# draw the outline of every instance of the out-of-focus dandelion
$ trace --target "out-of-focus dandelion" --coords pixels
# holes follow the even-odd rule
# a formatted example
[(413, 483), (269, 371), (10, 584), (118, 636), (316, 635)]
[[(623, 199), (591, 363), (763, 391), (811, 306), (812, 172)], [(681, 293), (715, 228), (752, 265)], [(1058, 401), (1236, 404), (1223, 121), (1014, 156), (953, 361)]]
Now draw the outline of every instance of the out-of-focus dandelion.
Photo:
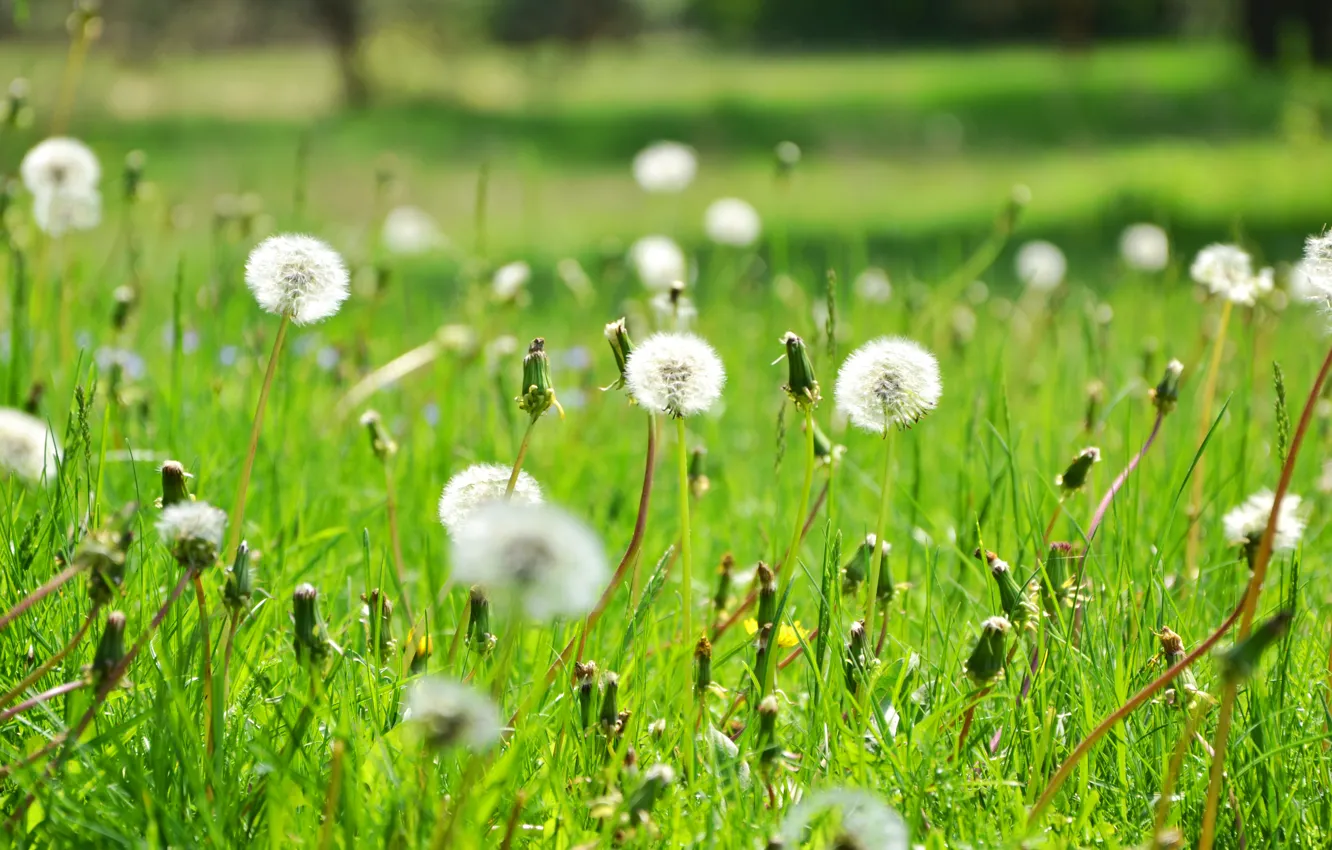
[[(509, 467), (498, 464), (474, 464), (451, 477), (445, 486), (438, 504), (438, 513), (440, 521), (451, 535), (456, 535), (467, 518), (479, 508), (490, 503), (503, 500), (511, 472)], [(529, 473), (521, 472), (512, 493), (508, 497), (509, 501), (516, 504), (537, 504), (543, 501), (542, 488)]]
[(52, 237), (60, 237), (72, 231), (90, 230), (100, 225), (102, 213), (101, 193), (94, 189), (66, 189), (34, 195), (33, 219), (40, 230)]
[(1061, 249), (1053, 243), (1045, 240), (1037, 240), (1024, 243), (1017, 253), (1015, 263), (1018, 278), (1031, 290), (1039, 292), (1049, 292), (1058, 287), (1063, 281), (1067, 272), (1067, 261)]
[(177, 561), (186, 568), (196, 570), (206, 568), (216, 562), (222, 542), (227, 520), (225, 512), (203, 501), (185, 501), (164, 508), (156, 524), (157, 530)]
[(856, 297), (870, 303), (887, 303), (891, 298), (893, 291), (890, 279), (886, 271), (878, 267), (870, 267), (863, 270), (854, 280), (853, 287)]
[(20, 164), (20, 176), (25, 186), (34, 197), (55, 193), (96, 191), (101, 175), (100, 164), (95, 154), (81, 141), (67, 137), (51, 137), (40, 142), (27, 152)]
[(692, 300), (685, 294), (685, 287), (682, 281), (676, 281), (665, 291), (659, 292), (652, 297), (649, 303), (656, 327), (677, 332), (686, 332), (692, 327), (699, 313)]
[(808, 840), (810, 825), (828, 810), (837, 810), (840, 814), (840, 823), (833, 842), (828, 846), (850, 850), (909, 850), (909, 832), (905, 821), (878, 796), (868, 791), (848, 788), (831, 788), (805, 795), (787, 816), (781, 827), (780, 836), (784, 846), (793, 848), (801, 846)]
[(1214, 244), (1201, 249), (1190, 268), (1191, 277), (1211, 294), (1220, 297), (1231, 303), (1246, 306), (1253, 306), (1258, 299), (1270, 293), (1274, 287), (1274, 271), (1269, 267), (1255, 273), (1251, 256), (1238, 246), (1230, 244)]
[(389, 253), (404, 256), (413, 256), (428, 253), (445, 246), (447, 242), (434, 218), (424, 210), (416, 206), (402, 205), (392, 209), (385, 216), (381, 232), (382, 244)]
[(446, 749), (461, 745), (472, 751), (485, 751), (498, 742), (504, 729), (498, 707), (488, 696), (463, 683), (437, 676), (428, 676), (415, 681), (408, 689), (403, 720), (415, 725), (423, 731), (425, 744), (434, 749)]
[(1319, 234), (1313, 235), (1307, 238), (1304, 257), (1297, 267), (1302, 278), (1303, 298), (1316, 304), (1328, 311), (1332, 311), (1332, 229)]
[[(1252, 495), (1241, 504), (1225, 514), (1223, 518), (1223, 527), (1226, 543), (1242, 547), (1251, 567), (1272, 512), (1275, 495), (1269, 490), (1262, 490)], [(1305, 529), (1306, 521), (1301, 511), (1301, 497), (1287, 493), (1282, 501), (1272, 545), (1272, 553), (1292, 552), (1298, 545)]]
[(723, 198), (712, 202), (705, 212), (704, 225), (705, 232), (709, 239), (720, 245), (742, 248), (752, 246), (758, 239), (762, 230), (761, 219), (756, 209), (750, 203), (738, 198)]
[(531, 267), (526, 261), (515, 261), (504, 265), (497, 269), (492, 278), (492, 293), (496, 301), (503, 303), (513, 303), (520, 300), (531, 277)]
[(1119, 244), (1120, 254), (1126, 265), (1135, 270), (1146, 272), (1155, 272), (1163, 270), (1169, 264), (1169, 238), (1165, 231), (1157, 225), (1149, 223), (1137, 223), (1129, 226), (1122, 232)]
[(658, 141), (641, 150), (634, 158), (632, 168), (634, 179), (645, 191), (652, 193), (679, 193), (692, 183), (697, 170), (697, 158), (694, 149), (681, 143), (672, 141)]
[(685, 281), (687, 277), (687, 262), (684, 252), (675, 241), (664, 235), (649, 235), (639, 239), (631, 246), (629, 257), (641, 282), (650, 290), (659, 291), (668, 290), (676, 281)]
[(46, 423), (22, 411), (10, 408), (0, 408), (0, 469), (34, 483), (52, 480), (55, 476), (61, 456), (59, 442), (55, 434), (47, 427)]

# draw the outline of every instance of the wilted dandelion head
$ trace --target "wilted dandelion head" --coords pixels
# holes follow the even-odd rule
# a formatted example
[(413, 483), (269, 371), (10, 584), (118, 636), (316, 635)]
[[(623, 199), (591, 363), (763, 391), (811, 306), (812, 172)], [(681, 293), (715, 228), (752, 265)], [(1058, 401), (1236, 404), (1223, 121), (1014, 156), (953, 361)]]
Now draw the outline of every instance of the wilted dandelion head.
[(203, 501), (183, 501), (163, 509), (156, 524), (158, 532), (178, 562), (183, 566), (194, 568), (203, 568), (215, 562), (221, 548), (227, 519), (226, 512)]
[(877, 795), (865, 790), (848, 788), (830, 788), (806, 795), (788, 814), (782, 825), (780, 835), (786, 847), (801, 847), (808, 839), (807, 830), (824, 812), (837, 811), (840, 815), (840, 824), (836, 831), (836, 846), (858, 848), (865, 850), (906, 850), (909, 846), (909, 832), (905, 821)]
[(1128, 267), (1141, 271), (1154, 272), (1164, 269), (1169, 261), (1169, 238), (1165, 231), (1159, 226), (1149, 223), (1137, 223), (1129, 226), (1122, 232), (1119, 245), (1121, 256)]
[(298, 234), (282, 234), (267, 238), (252, 250), (246, 264), (245, 275), (246, 283), (262, 309), (273, 314), (288, 316), (293, 323), (301, 326), (328, 318), (336, 313), (349, 294), (348, 272), (339, 253), (322, 240)]
[(693, 180), (697, 170), (697, 159), (694, 149), (681, 143), (670, 141), (658, 141), (641, 150), (634, 158), (632, 168), (635, 181), (648, 193), (677, 193), (688, 187)]
[(855, 279), (853, 286), (855, 294), (859, 299), (872, 303), (887, 303), (891, 298), (893, 290), (889, 276), (882, 268), (870, 267), (862, 271)]
[(10, 408), (0, 408), (0, 468), (9, 473), (33, 482), (54, 479), (61, 454), (57, 437), (43, 421), (21, 411)]
[(843, 364), (837, 376), (835, 394), (837, 407), (855, 426), (870, 432), (884, 434), (892, 427), (907, 428), (935, 409), (942, 394), (942, 382), (938, 362), (931, 353), (914, 341), (903, 338), (884, 337), (865, 344), (851, 354)]
[(394, 207), (386, 216), (383, 223), (381, 236), (384, 247), (392, 254), (408, 256), (423, 254), (442, 247), (446, 242), (435, 220), (431, 215), (419, 207), (408, 205)]
[(1251, 256), (1238, 246), (1231, 244), (1213, 244), (1201, 249), (1190, 268), (1191, 277), (1212, 294), (1242, 305), (1253, 305), (1258, 298), (1272, 291), (1274, 282), (1273, 271), (1269, 268), (1255, 274)]
[(39, 198), (44, 195), (59, 192), (95, 192), (100, 178), (100, 165), (94, 153), (83, 143), (75, 139), (66, 137), (51, 137), (39, 143), (27, 152), (20, 165), (20, 172), (24, 185), (33, 196)]
[(1018, 251), (1015, 262), (1017, 275), (1022, 282), (1032, 290), (1046, 292), (1053, 290), (1063, 282), (1067, 271), (1067, 261), (1061, 249), (1050, 241), (1036, 240), (1025, 243)]
[[(1262, 490), (1252, 495), (1240, 505), (1227, 512), (1222, 519), (1226, 541), (1232, 545), (1256, 547), (1266, 529), (1274, 502), (1274, 494), (1269, 490)], [(1283, 498), (1278, 516), (1272, 548), (1272, 552), (1285, 552), (1294, 550), (1300, 541), (1306, 522), (1301, 513), (1301, 497), (1288, 493)]]
[[(1332, 229), (1322, 233), (1309, 236), (1306, 242), (1304, 259), (1297, 267), (1298, 274), (1302, 279), (1302, 292), (1299, 296), (1320, 306), (1326, 310), (1332, 311)], [(1296, 275), (1292, 272), (1292, 284), (1294, 284)]]
[(626, 384), (633, 398), (648, 410), (665, 412), (674, 417), (683, 417), (705, 412), (719, 399), (726, 380), (724, 367), (715, 350), (702, 338), (689, 333), (663, 332), (652, 335), (636, 346), (628, 357), (625, 372)]
[(479, 585), (502, 599), (507, 597), (534, 619), (545, 620), (560, 616), (579, 616), (591, 610), (610, 576), (601, 540), (585, 524), (558, 508), (546, 504), (497, 501), (483, 505), (472, 512), (453, 534), (453, 581), (462, 585)]
[[(463, 523), (471, 514), (483, 505), (503, 499), (511, 471), (509, 467), (497, 464), (475, 464), (451, 476), (443, 491), (438, 506), (439, 519), (451, 535), (456, 534)], [(524, 471), (520, 473), (513, 492), (508, 499), (514, 503), (541, 503), (543, 499), (541, 487), (533, 477)]]
[(676, 281), (684, 281), (687, 276), (687, 262), (684, 252), (675, 241), (664, 235), (650, 235), (638, 239), (631, 247), (629, 256), (638, 276), (646, 288), (653, 290), (668, 290)]
[(487, 695), (456, 680), (427, 675), (413, 683), (407, 693), (404, 720), (418, 725), (424, 734), (426, 743), (432, 747), (441, 749), (459, 746), (478, 751), (487, 749), (499, 741), (503, 727), (498, 707)]
[(757, 241), (761, 233), (762, 226), (759, 214), (751, 204), (739, 198), (723, 198), (712, 202), (705, 212), (704, 229), (709, 239), (718, 244), (736, 247), (748, 247)]
[(492, 293), (495, 299), (502, 302), (508, 302), (516, 300), (531, 278), (531, 267), (526, 261), (515, 261), (504, 265), (496, 270), (492, 278)]

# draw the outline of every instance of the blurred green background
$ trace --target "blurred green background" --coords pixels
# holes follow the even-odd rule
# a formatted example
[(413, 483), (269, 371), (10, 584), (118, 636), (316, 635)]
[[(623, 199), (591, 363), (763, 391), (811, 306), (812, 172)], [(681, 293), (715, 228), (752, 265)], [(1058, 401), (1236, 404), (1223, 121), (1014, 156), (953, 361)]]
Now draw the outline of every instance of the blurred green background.
[[(1168, 226), (1181, 253), (1211, 239), (1240, 238), (1274, 260), (1294, 258), (1301, 236), (1322, 226), (1332, 171), (1332, 73), (1332, 4), (1315, 0), (511, 0), (132, 0), (105, 6), (80, 79), (70, 127), (112, 165), (130, 149), (146, 150), (164, 213), (206, 219), (217, 194), (255, 192), (282, 225), (301, 170), (309, 169), (308, 202), (324, 221), (369, 222), (375, 214), (377, 174), (397, 177), (389, 202), (411, 202), (436, 215), (455, 245), (473, 246), (475, 184), (482, 162), (490, 168), (489, 248), (494, 255), (558, 256), (605, 248), (656, 230), (693, 242), (706, 204), (724, 194), (749, 199), (802, 250), (854, 234), (875, 254), (937, 256), (940, 243), (985, 232), (1013, 183), (1025, 183), (1035, 196), (1025, 230), (1057, 238), (1068, 249), (1110, 249), (1124, 223), (1145, 218)], [(5, 139), (4, 162), (48, 131), (69, 51), (66, 0), (0, 0), (0, 76), (29, 78), (36, 118), (25, 137)], [(661, 201), (637, 190), (627, 164), (636, 150), (660, 137), (683, 140), (700, 150), (700, 177), (682, 197)], [(773, 181), (773, 145), (785, 139), (800, 144), (805, 158), (789, 187)]]

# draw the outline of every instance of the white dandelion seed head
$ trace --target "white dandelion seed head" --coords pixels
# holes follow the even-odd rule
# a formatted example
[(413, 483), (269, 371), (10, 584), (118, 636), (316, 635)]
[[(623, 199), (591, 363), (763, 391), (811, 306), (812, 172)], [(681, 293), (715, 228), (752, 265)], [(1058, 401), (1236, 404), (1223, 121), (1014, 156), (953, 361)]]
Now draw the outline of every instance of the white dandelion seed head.
[(707, 237), (717, 244), (741, 248), (750, 246), (758, 240), (762, 229), (761, 219), (756, 209), (750, 203), (738, 198), (722, 198), (713, 202), (705, 211), (704, 227)]
[(807, 829), (814, 819), (829, 810), (840, 810), (840, 834), (856, 846), (876, 850), (909, 850), (909, 832), (905, 821), (877, 795), (865, 790), (848, 788), (830, 788), (806, 795), (790, 812), (782, 824), (780, 835), (788, 846), (800, 846), (806, 839)]
[(705, 412), (720, 398), (726, 379), (724, 366), (713, 347), (700, 337), (683, 332), (660, 332), (648, 337), (634, 348), (628, 357), (625, 372), (626, 384), (633, 398), (646, 409), (665, 412), (675, 417), (683, 417)]
[(453, 582), (464, 586), (479, 585), (521, 607), (529, 617), (539, 620), (580, 616), (592, 610), (611, 575), (601, 541), (589, 527), (560, 508), (545, 504), (498, 501), (483, 505), (472, 512), (453, 535)]
[(59, 443), (55, 435), (43, 421), (22, 411), (10, 408), (0, 408), (0, 469), (32, 482), (50, 481), (55, 477), (61, 456)]
[(1238, 246), (1231, 244), (1212, 244), (1200, 250), (1189, 270), (1193, 280), (1206, 288), (1210, 293), (1241, 305), (1252, 306), (1258, 298), (1273, 290), (1273, 273), (1271, 269), (1265, 269), (1255, 275), (1251, 256)]
[[(504, 465), (483, 463), (470, 466), (452, 476), (443, 490), (438, 506), (439, 519), (451, 535), (456, 534), (463, 522), (475, 511), (483, 505), (503, 499), (512, 470)], [(515, 503), (541, 503), (543, 499), (541, 487), (535, 479), (525, 471), (521, 471), (513, 492), (508, 499)]]
[(228, 518), (226, 512), (203, 501), (187, 501), (174, 504), (163, 509), (156, 524), (157, 531), (166, 543), (173, 546), (193, 543), (209, 545), (215, 550), (221, 549), (225, 529)]
[(428, 213), (419, 207), (408, 205), (403, 205), (394, 208), (385, 216), (381, 236), (384, 247), (392, 254), (407, 256), (419, 255), (444, 247), (446, 241), (435, 219)]
[(1315, 276), (1310, 270), (1312, 265), (1306, 260), (1301, 260), (1290, 267), (1287, 278), (1287, 290), (1292, 299), (1299, 301), (1318, 303), (1332, 304), (1332, 278), (1329, 278), (1329, 286), (1325, 289), (1317, 285)]
[(1163, 270), (1169, 263), (1169, 238), (1165, 231), (1157, 225), (1149, 223), (1137, 223), (1129, 226), (1122, 232), (1119, 244), (1121, 256), (1128, 267), (1139, 271), (1154, 272)]
[(35, 195), (33, 205), (33, 218), (38, 228), (49, 236), (60, 237), (72, 231), (91, 230), (100, 224), (102, 212), (101, 194), (94, 188), (68, 188), (43, 192)]
[[(1302, 293), (1299, 297), (1317, 304), (1327, 310), (1332, 311), (1332, 229), (1322, 233), (1309, 236), (1306, 242), (1304, 258), (1296, 267), (1302, 280)], [(1292, 292), (1295, 288), (1295, 273), (1292, 273)]]
[(1024, 243), (1016, 255), (1015, 266), (1018, 278), (1030, 289), (1040, 292), (1052, 291), (1062, 283), (1067, 271), (1067, 261), (1061, 249), (1053, 243), (1045, 240), (1037, 240)]
[[(1275, 495), (1269, 490), (1262, 490), (1252, 495), (1240, 505), (1227, 512), (1223, 518), (1223, 526), (1226, 542), (1232, 545), (1244, 545), (1259, 540), (1266, 529), (1273, 505)], [(1294, 550), (1302, 537), (1306, 522), (1301, 512), (1302, 499), (1297, 495), (1287, 494), (1282, 501), (1272, 546), (1273, 552), (1286, 552)]]
[(893, 290), (890, 279), (886, 271), (877, 267), (870, 267), (862, 271), (856, 278), (853, 286), (856, 296), (862, 300), (872, 303), (887, 303), (891, 298)]
[(517, 297), (530, 280), (531, 274), (531, 267), (526, 261), (515, 261), (504, 265), (497, 269), (492, 278), (492, 291), (495, 298), (500, 301), (512, 301)]
[(294, 324), (303, 325), (327, 319), (336, 313), (349, 294), (349, 278), (347, 268), (337, 251), (321, 240), (301, 234), (281, 234), (264, 239), (250, 252), (245, 271), (246, 283), (262, 309), (276, 315), (288, 315)]
[(82, 141), (66, 137), (51, 137), (39, 143), (27, 152), (20, 165), (20, 175), (25, 186), (34, 197), (55, 192), (71, 191), (78, 193), (96, 190), (101, 174), (99, 161), (94, 153)]
[(504, 728), (498, 707), (487, 695), (458, 681), (438, 676), (426, 676), (412, 683), (407, 693), (403, 720), (418, 725), (424, 733), (427, 745), (438, 748), (461, 746), (478, 751), (486, 750), (499, 741)]
[(914, 341), (903, 338), (884, 337), (865, 344), (851, 354), (839, 370), (835, 387), (836, 408), (855, 426), (870, 432), (884, 434), (891, 427), (907, 428), (936, 408), (942, 393), (942, 381), (937, 360), (931, 353)]
[(632, 168), (635, 181), (646, 191), (652, 193), (679, 193), (692, 183), (697, 170), (697, 157), (693, 148), (678, 142), (670, 141), (658, 141), (641, 150), (634, 158)]
[(632, 246), (629, 253), (630, 259), (643, 285), (652, 290), (668, 290), (676, 281), (684, 281), (687, 276), (687, 262), (684, 252), (675, 241), (664, 235), (650, 235), (638, 239)]

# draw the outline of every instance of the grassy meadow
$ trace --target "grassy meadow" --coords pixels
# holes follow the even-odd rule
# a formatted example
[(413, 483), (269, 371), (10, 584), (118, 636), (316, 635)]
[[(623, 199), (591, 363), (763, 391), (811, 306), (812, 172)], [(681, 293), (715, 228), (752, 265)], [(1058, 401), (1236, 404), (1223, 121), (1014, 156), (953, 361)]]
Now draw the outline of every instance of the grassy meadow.
[[(1267, 77), (1219, 45), (1120, 45), (1076, 57), (1036, 48), (881, 56), (747, 56), (681, 43), (524, 59), (486, 50), (443, 59), (390, 32), (367, 46), (381, 100), (365, 112), (340, 112), (332, 64), (313, 47), (127, 64), (92, 51), (66, 128), (101, 157), (102, 224), (53, 239), (34, 226), (29, 195), (14, 191), (0, 242), (0, 389), (5, 407), (28, 408), (60, 437), (64, 458), (45, 483), (0, 479), (0, 610), (8, 611), (84, 553), (100, 528), (127, 528), (123, 584), (99, 606), (82, 574), (0, 628), (0, 690), (9, 690), (89, 624), (87, 637), (0, 712), (0, 810), (14, 846), (759, 847), (1196, 847), (1203, 824), (1228, 669), (1208, 651), (1190, 669), (1202, 693), (1195, 715), (1158, 691), (1089, 749), (1041, 812), (1032, 813), (1052, 777), (1096, 725), (1168, 668), (1158, 636), (1167, 626), (1193, 651), (1241, 604), (1251, 572), (1221, 517), (1259, 489), (1275, 489), (1288, 453), (1306, 527), (1299, 547), (1271, 558), (1255, 622), (1289, 609), (1294, 619), (1236, 692), (1215, 846), (1318, 848), (1332, 843), (1329, 664), (1332, 562), (1322, 554), (1332, 489), (1323, 467), (1332, 439), (1332, 403), (1318, 400), (1307, 428), (1296, 427), (1328, 348), (1327, 316), (1285, 294), (1289, 267), (1330, 218), (1332, 79), (1299, 70)], [(544, 337), (560, 411), (537, 420), (521, 467), (600, 537), (612, 569), (636, 540), (649, 432), (656, 452), (639, 553), (599, 619), (527, 620), (495, 604), (493, 651), (463, 639), (470, 607), (435, 509), (448, 479), (473, 463), (514, 464), (525, 435), (523, 351)], [(351, 271), (352, 295), (332, 319), (286, 332), (256, 453), (243, 526), (257, 580), (227, 651), (226, 558), (201, 572), (207, 627), (190, 589), (149, 625), (184, 573), (155, 529), (164, 461), (180, 461), (194, 497), (231, 511), (280, 318), (261, 312), (244, 283), (246, 256), (265, 235), (308, 231), (340, 250)], [(636, 343), (664, 324), (625, 252), (646, 233), (670, 234), (687, 250), (695, 332), (714, 345), (729, 376), (721, 402), (683, 425), (628, 403), (602, 326), (623, 316)], [(911, 337), (938, 356), (944, 391), (936, 411), (888, 439), (851, 428), (834, 404), (835, 375), (853, 349), (884, 334)], [(978, 684), (965, 668), (986, 619), (1009, 612), (977, 547), (994, 551), (1033, 593), (1050, 579), (1049, 540), (1086, 552), (1058, 603), (1008, 635), (1003, 675)], [(517, 722), (492, 749), (433, 748), (402, 709), (423, 675), (468, 681)], [(31, 124), (0, 130), (0, 170), (9, 174), (55, 123), (66, 54), (58, 48), (5, 45), (0, 74), (32, 80)], [(866, 592), (841, 574), (885, 505), (893, 593), (863, 668), (844, 663)], [(1231, 309), (1189, 280), (1193, 253), (1210, 242), (1236, 242), (1278, 273), (1274, 296)], [(125, 644), (150, 639), (76, 741), (63, 737), (94, 705), (94, 688), (73, 688), (9, 717), (13, 705), (85, 675), (109, 609), (126, 614)], [(775, 719), (756, 710), (764, 676), (742, 606), (761, 562), (782, 565)], [(785, 392), (784, 332), (803, 337), (824, 398), (810, 416), (846, 452), (808, 477), (803, 416)], [(662, 137), (697, 148), (699, 176), (679, 195), (646, 195), (629, 172), (635, 152)], [(379, 236), (386, 212), (407, 202), (431, 213), (448, 243), (411, 257), (391, 253)], [(730, 194), (753, 202), (764, 234), (749, 248), (709, 243), (702, 211)], [(861, 805), (795, 822), (837, 789), (860, 789), (899, 814), (911, 836), (904, 846), (858, 822)], [(1049, 292), (1022, 287), (1013, 265), (1021, 244), (1040, 237), (1064, 249), (1068, 275)], [(1117, 251), (1122, 227), (1143, 220), (1165, 228), (1172, 253), (1161, 271), (1132, 269)], [(311, 583), (331, 650), (314, 664), (293, 649), (292, 593)], [(711, 688), (686, 712), (700, 632), (712, 637)], [(1151, 394), (1172, 358), (1185, 366), (1176, 406), (1159, 419)], [(532, 266), (519, 298), (495, 298), (493, 271), (517, 259)], [(363, 394), (366, 377), (422, 345), (434, 356)], [(595, 661), (593, 722), (584, 727), (573, 661)], [(1055, 482), (1084, 447), (1101, 454), (1079, 490)], [(693, 591), (681, 588), (682, 502), (689, 503)], [(360, 417), (375, 409), (397, 452), (377, 452)], [(608, 671), (618, 674), (618, 722), (598, 724)], [(790, 174), (778, 174), (772, 148), (789, 138), (804, 154)], [(141, 184), (125, 192), (122, 163), (133, 149), (147, 157)], [(1089, 541), (1098, 504), (1150, 439)], [(679, 434), (687, 451), (706, 449), (682, 493)], [(863, 284), (868, 267), (886, 269), (892, 297)], [(1154, 826), (1164, 782), (1175, 786), (1162, 831)], [(718, 600), (719, 564), (734, 558), (730, 589)], [(393, 600), (395, 616), (377, 620), (374, 590)], [(783, 564), (796, 525), (807, 526), (792, 564)], [(1013, 206), (1013, 184), (1030, 187), (1030, 203)]]

